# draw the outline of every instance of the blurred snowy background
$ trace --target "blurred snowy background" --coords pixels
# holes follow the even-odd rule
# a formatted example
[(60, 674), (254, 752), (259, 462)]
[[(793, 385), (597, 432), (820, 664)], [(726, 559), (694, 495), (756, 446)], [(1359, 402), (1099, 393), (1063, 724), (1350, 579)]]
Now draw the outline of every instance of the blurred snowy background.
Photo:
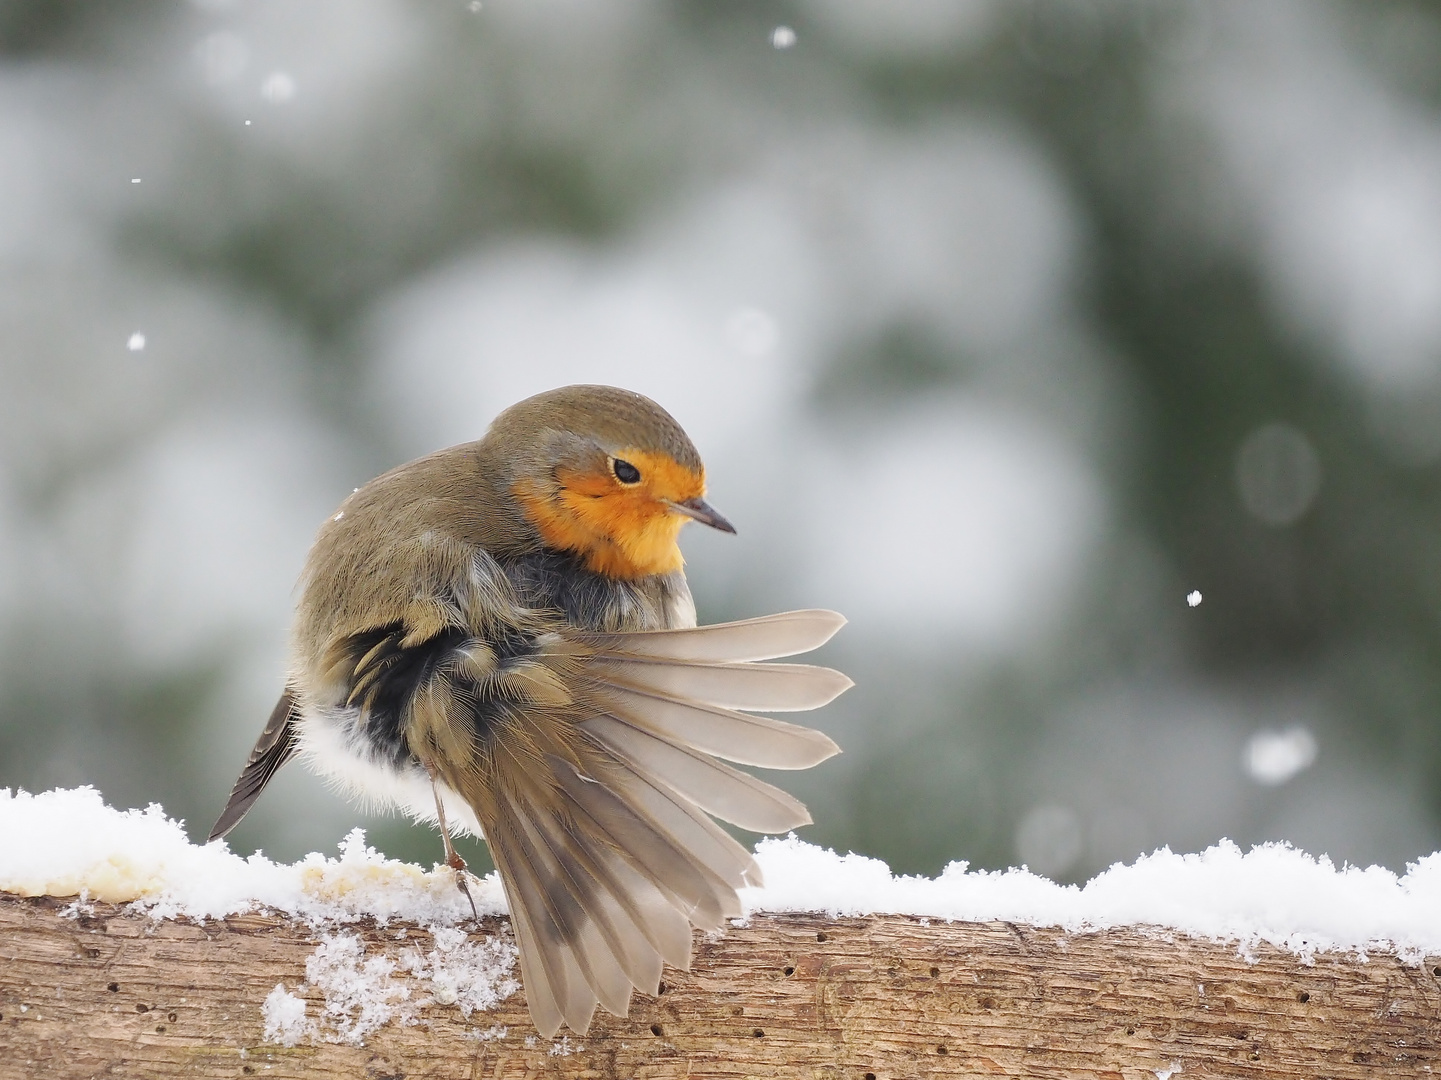
[[(692, 583), (705, 622), (812, 604), (841, 609), (852, 623), (825, 655), (859, 686), (818, 718), (847, 752), (813, 772), (783, 777), (816, 814), (805, 838), (930, 873), (954, 858), (1077, 879), (1154, 847), (1284, 839), (1340, 860), (1393, 866), (1441, 846), (1441, 16), (1430, 3), (1299, 0), (116, 0), (103, 4), (0, 0), (0, 785), (97, 785), (118, 806), (161, 802), (203, 838), (280, 688), (292, 588), (313, 531), (351, 488), (405, 458), (480, 435), (496, 410), (533, 391), (573, 381), (609, 381), (653, 395), (689, 429), (708, 461), (713, 499), (741, 534), (686, 533)], [(292, 766), (232, 839), (285, 859), (333, 843), (358, 820), (389, 853), (433, 862), (440, 847), (429, 831), (359, 815)]]

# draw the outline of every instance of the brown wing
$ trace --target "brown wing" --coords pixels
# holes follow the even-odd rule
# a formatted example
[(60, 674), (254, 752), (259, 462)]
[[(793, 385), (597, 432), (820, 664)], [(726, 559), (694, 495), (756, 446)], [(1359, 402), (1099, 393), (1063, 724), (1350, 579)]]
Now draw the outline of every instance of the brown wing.
[(282, 694), (234, 786), (226, 806), (210, 832), (208, 842), (223, 838), (238, 824), (278, 770), (296, 754), (298, 747), (295, 731), (296, 705), (292, 692), (287, 688)]
[(762, 881), (753, 857), (714, 822), (712, 816), (758, 831), (779, 832), (810, 822), (804, 806), (783, 791), (720, 762), (717, 757), (780, 768), (806, 768), (838, 751), (821, 732), (737, 711), (810, 709), (823, 705), (851, 684), (842, 674), (822, 668), (751, 661), (814, 649), (844, 622), (830, 612), (807, 612), (698, 630), (601, 634), (561, 631), (523, 637), (523, 647), (475, 637), (440, 645), (443, 634), (418, 648), (430, 651), (425, 661), (395, 665), (408, 684), (401, 723), (408, 749), (472, 806), (494, 856), (512, 911), (528, 1005), (539, 1031), (550, 1037), (564, 1024), (584, 1034), (597, 1004), (624, 1016), (633, 987), (654, 994), (663, 962), (689, 967), (691, 926), (716, 931), (741, 911), (736, 889)]

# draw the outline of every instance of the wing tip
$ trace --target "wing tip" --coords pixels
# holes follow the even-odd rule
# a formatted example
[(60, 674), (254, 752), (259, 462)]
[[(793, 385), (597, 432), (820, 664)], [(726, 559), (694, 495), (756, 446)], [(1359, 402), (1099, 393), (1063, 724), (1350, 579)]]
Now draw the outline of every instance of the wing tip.
[(226, 806), (212, 827), (206, 840), (206, 845), (223, 839), (235, 828), (244, 817), (250, 806), (249, 802), (239, 805), (232, 802)]
[(552, 1040), (566, 1022), (565, 1019), (558, 1015), (554, 1017), (548, 1016), (540, 1017), (536, 1015), (536, 1011), (527, 998), (527, 1007), (533, 1023), (541, 1037)]
[(759, 828), (752, 826), (740, 826), (748, 831), (764, 835), (776, 836), (789, 834), (795, 830), (815, 823), (814, 819), (805, 805), (798, 802), (796, 808), (789, 817), (778, 817), (763, 828)]
[(816, 643), (803, 651), (809, 651), (828, 643), (848, 622), (846, 617), (833, 609), (817, 608), (810, 608), (781, 613), (770, 618), (779, 619), (803, 619), (816, 624), (823, 634)]
[(818, 737), (814, 740), (818, 752), (822, 755), (816, 759), (815, 765), (837, 756), (843, 752), (842, 748), (829, 736), (822, 732), (812, 729)]
[(797, 668), (803, 667), (808, 668), (811, 675), (824, 684), (821, 690), (826, 696), (814, 704), (782, 710), (772, 709), (756, 709), (752, 711), (811, 711), (825, 706), (836, 700), (842, 694), (855, 686), (854, 680), (844, 673), (836, 669), (814, 665), (793, 665)]
[(756, 767), (793, 771), (812, 768), (842, 753), (842, 748), (827, 734), (817, 729), (801, 727), (798, 732), (812, 752), (805, 757), (796, 759), (797, 764), (784, 766), (767, 764), (761, 764)]

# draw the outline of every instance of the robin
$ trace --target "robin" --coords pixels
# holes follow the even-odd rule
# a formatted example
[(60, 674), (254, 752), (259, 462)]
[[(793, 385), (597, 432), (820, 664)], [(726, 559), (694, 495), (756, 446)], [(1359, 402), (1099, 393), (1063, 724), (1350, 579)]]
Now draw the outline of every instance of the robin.
[(355, 491), (323, 526), (308, 557), (294, 626), (288, 683), (209, 838), (215, 841), (235, 827), (282, 764), (301, 753), (313, 769), (370, 804), (394, 805), (440, 829), (446, 858), (468, 898), (464, 863), (450, 842), (452, 827), (486, 838), (513, 918), (529, 1012), (541, 1033), (586, 1032), (597, 1004), (624, 1017), (634, 988), (656, 994), (664, 963), (689, 968), (692, 926), (716, 931), (741, 912), (736, 889), (762, 884), (758, 864), (712, 817), (758, 832), (780, 833), (811, 821), (804, 806), (785, 792), (717, 759), (782, 770), (808, 768), (839, 752), (834, 741), (817, 731), (741, 710), (790, 711), (819, 708), (853, 684), (842, 673), (813, 666), (756, 662), (811, 651), (845, 623), (836, 612), (806, 610), (699, 628), (676, 539), (689, 520), (734, 533), (731, 523), (705, 501), (705, 469), (691, 440), (667, 411), (640, 394), (606, 386), (569, 386), (526, 399), (499, 414), (484, 437), (404, 464)]

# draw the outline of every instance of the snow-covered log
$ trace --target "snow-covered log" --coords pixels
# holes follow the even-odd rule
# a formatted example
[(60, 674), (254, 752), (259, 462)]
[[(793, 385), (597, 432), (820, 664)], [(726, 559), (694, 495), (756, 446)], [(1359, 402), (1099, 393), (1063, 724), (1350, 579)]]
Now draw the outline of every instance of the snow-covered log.
[[(0, 901), (0, 1075), (11, 1077), (448, 1077), (789, 1077), (1052, 1076), (1167, 1080), (1170, 1076), (1419, 1077), (1441, 1069), (1441, 978), (1389, 955), (1300, 957), (1267, 945), (1244, 957), (1231, 945), (1128, 929), (1075, 934), (1011, 923), (946, 923), (899, 916), (841, 919), (802, 914), (765, 915), (700, 946), (692, 973), (669, 972), (659, 998), (637, 997), (627, 1020), (599, 1014), (587, 1037), (535, 1038), (520, 992), (466, 1018), (450, 997), (400, 968), (405, 950), (433, 950), (432, 936), (407, 923), (351, 925), (344, 935), (356, 983), (390, 965), (391, 1005), (407, 990), (412, 1010), (365, 1032), (366, 988), (306, 979), (322, 936), (292, 916), (254, 914), (204, 922), (150, 919), (104, 903), (78, 918), (55, 900), (6, 897)], [(333, 1017), (288, 1047), (283, 1036), (304, 1031), (298, 1002), (312, 1018)]]
[[(493, 878), (475, 889), (486, 915), (473, 927), (449, 876), (383, 859), (352, 836), (337, 860), (315, 856), (289, 867), (194, 846), (158, 811), (118, 813), (85, 791), (0, 797), (0, 1040), (0, 1077), (822, 1077), (1039, 1076), (1169, 1080), (1173, 1076), (1335, 1077), (1430, 1076), (1441, 1063), (1441, 859), (1428, 856), (1400, 878), (1382, 869), (1340, 869), (1286, 848), (1217, 848), (1198, 856), (1154, 855), (1078, 887), (1061, 887), (1021, 871), (984, 875), (953, 866), (937, 880), (894, 878), (874, 860), (839, 857), (792, 840), (763, 845), (759, 856), (771, 887), (748, 898), (749, 917), (712, 939), (698, 938), (691, 972), (668, 971), (659, 997), (636, 996), (625, 1020), (600, 1012), (587, 1035), (537, 1039), (528, 1019)], [(866, 914), (891, 907), (911, 914)]]

